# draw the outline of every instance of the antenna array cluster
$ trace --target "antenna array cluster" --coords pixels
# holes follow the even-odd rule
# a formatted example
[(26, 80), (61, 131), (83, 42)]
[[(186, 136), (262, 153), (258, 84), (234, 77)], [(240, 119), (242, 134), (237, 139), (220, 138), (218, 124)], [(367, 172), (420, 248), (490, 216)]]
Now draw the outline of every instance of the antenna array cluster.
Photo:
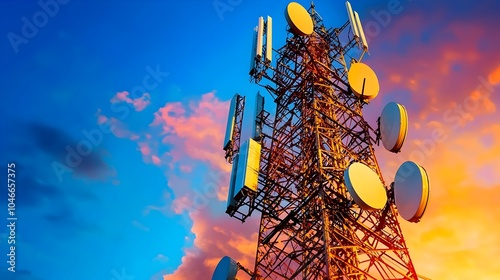
[[(217, 280), (236, 279), (237, 271), (242, 271), (257, 279), (418, 279), (397, 219), (398, 214), (407, 221), (417, 223), (422, 217), (428, 204), (430, 189), (429, 178), (424, 168), (410, 160), (400, 165), (392, 184), (385, 184), (374, 153), (373, 145), (381, 142), (386, 150), (397, 154), (402, 149), (408, 130), (408, 113), (403, 105), (391, 101), (383, 109), (374, 130), (363, 117), (362, 108), (379, 95), (380, 87), (376, 72), (360, 60), (369, 49), (358, 13), (346, 2), (348, 20), (341, 28), (327, 29), (313, 5), (309, 10), (293, 1), (284, 10), (290, 34), (285, 45), (276, 51), (277, 63), (272, 66), (272, 19), (260, 17), (254, 33), (250, 72), (253, 81), (264, 87), (274, 99), (276, 110), (272, 121), (264, 106), (264, 97), (257, 92), (251, 137), (240, 146), (240, 142), (245, 98), (237, 93), (231, 101), (225, 140), (223, 144), (227, 160), (233, 164), (228, 196), (227, 214), (244, 222), (256, 210), (262, 214), (254, 271), (246, 268), (227, 256), (221, 259), (211, 279)], [(340, 35), (350, 26), (353, 36), (345, 45), (340, 39)], [(363, 51), (360, 58), (347, 60), (356, 45)]]

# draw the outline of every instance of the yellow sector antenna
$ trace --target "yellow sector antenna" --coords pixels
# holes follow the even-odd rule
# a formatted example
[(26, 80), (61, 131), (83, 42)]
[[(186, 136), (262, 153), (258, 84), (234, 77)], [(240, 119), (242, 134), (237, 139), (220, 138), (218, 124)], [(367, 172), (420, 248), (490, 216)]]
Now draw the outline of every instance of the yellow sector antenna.
[(370, 100), (374, 98), (378, 95), (380, 88), (379, 82), (377, 76), (373, 70), (367, 65), (363, 63), (357, 62), (359, 63), (352, 63), (350, 68), (348, 72), (348, 80), (350, 87), (356, 96), (365, 100)]
[(313, 33), (313, 20), (308, 12), (303, 6), (296, 2), (290, 2), (287, 6), (285, 13), (286, 20), (292, 31), (296, 35), (301, 35), (299, 36), (309, 35)]

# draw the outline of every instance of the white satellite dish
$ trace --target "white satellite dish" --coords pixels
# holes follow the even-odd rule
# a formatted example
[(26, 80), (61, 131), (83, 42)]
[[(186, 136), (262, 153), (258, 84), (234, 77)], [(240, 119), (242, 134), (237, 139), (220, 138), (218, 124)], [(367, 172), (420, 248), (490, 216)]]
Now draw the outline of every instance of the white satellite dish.
[(219, 262), (213, 274), (212, 279), (213, 280), (235, 280), (238, 268), (236, 261), (231, 258), (227, 256), (224, 256)]
[(407, 112), (404, 106), (400, 104), (393, 102), (389, 102), (384, 108), (381, 115), (380, 120), (380, 127), (381, 139), (384, 147), (389, 151), (396, 153), (400, 151), (405, 141), (408, 129), (408, 117)]
[(394, 184), (394, 190), (395, 202), (400, 215), (406, 220), (412, 222), (419, 222), (425, 211), (428, 203), (430, 192), (430, 184), (427, 172), (419, 165), (411, 161), (407, 161), (400, 166), (396, 174)]
[(347, 188), (355, 203), (365, 210), (380, 210), (387, 204), (387, 193), (377, 173), (363, 163), (355, 162), (346, 169), (344, 173), (344, 180)]

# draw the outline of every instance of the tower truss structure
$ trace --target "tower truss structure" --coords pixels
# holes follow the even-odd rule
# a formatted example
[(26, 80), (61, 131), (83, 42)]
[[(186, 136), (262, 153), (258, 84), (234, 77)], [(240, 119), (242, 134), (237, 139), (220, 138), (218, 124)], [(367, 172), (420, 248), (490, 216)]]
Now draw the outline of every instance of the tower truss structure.
[(274, 67), (267, 61), (257, 61), (250, 73), (252, 81), (260, 85), (268, 91), (276, 103), (276, 109), (273, 120), (270, 113), (263, 111), (259, 116), (263, 126), (260, 142), (262, 146), (259, 176), (259, 187), (257, 191), (244, 193), (244, 199), (239, 200), (234, 208), (228, 209), (229, 215), (244, 222), (256, 209), (261, 216), (253, 279), (418, 279), (397, 218), (392, 185), (386, 186), (389, 201), (382, 210), (364, 210), (357, 206), (348, 192), (344, 180), (344, 171), (353, 162), (360, 162), (372, 168), (384, 183), (372, 145), (379, 141), (377, 129), (372, 128), (363, 117), (362, 109), (367, 103), (352, 93), (347, 80), (348, 60), (359, 41), (348, 38), (349, 21), (339, 28), (328, 29), (312, 5), (309, 11), (314, 23), (314, 32), (308, 36), (298, 36), (289, 32), (284, 46), (276, 50), (276, 62)]

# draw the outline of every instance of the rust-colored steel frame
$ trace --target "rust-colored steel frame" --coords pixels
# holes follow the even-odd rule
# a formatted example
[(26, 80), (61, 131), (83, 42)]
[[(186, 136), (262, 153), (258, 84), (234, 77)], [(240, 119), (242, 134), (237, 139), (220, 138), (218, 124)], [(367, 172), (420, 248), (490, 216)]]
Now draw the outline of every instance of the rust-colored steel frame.
[[(274, 121), (270, 121), (267, 114), (264, 120), (259, 188), (258, 193), (248, 193), (229, 214), (243, 221), (255, 210), (262, 212), (254, 273), (254, 279), (418, 279), (399, 225), (391, 187), (387, 188), (389, 202), (385, 208), (379, 211), (364, 211), (354, 204), (344, 184), (343, 173), (350, 163), (355, 161), (364, 163), (377, 172), (383, 181), (372, 146), (377, 140), (377, 132), (363, 119), (362, 108), (365, 104), (353, 95), (348, 86), (345, 56), (357, 43), (353, 40), (343, 47), (339, 39), (347, 27), (347, 23), (338, 29), (327, 30), (312, 6), (310, 11), (315, 22), (315, 32), (309, 37), (293, 36), (290, 32), (285, 45), (277, 51), (277, 68), (260, 63), (252, 73), (252, 79), (268, 90), (277, 104)], [(271, 82), (266, 84), (260, 83), (263, 78)]]

